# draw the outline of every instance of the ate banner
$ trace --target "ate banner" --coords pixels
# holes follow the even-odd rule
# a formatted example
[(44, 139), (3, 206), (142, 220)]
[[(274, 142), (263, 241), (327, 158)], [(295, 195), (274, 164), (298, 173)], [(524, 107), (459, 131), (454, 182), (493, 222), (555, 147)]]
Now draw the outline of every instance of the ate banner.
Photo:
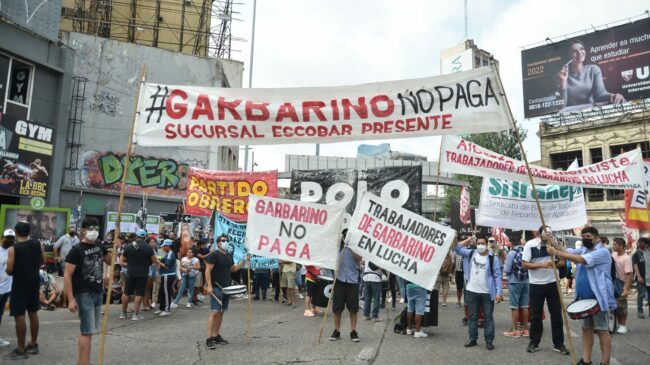
[(278, 176), (277, 171), (248, 172), (234, 171), (218, 171), (208, 170), (191, 167), (189, 171), (185, 205), (185, 213), (195, 216), (210, 216), (215, 209), (232, 221), (243, 222), (247, 220), (249, 195), (254, 195), (277, 197), (277, 182)]
[(135, 142), (142, 146), (196, 146), (319, 143), (421, 137), (435, 135), (492, 132), (509, 129), (513, 123), (494, 65), (452, 74), (425, 78), (336, 87), (269, 89), (244, 89), (154, 84), (143, 84), (140, 94), (135, 132)]
[(644, 160), (644, 166), (646, 185), (642, 188), (625, 190), (625, 218), (626, 228), (631, 229), (650, 230), (650, 203), (648, 200), (648, 184), (650, 184), (650, 160)]
[(312, 265), (327, 269), (336, 269), (340, 236), (343, 220), (343, 211), (340, 207), (311, 203), (271, 198), (253, 195), (250, 199), (250, 208), (246, 238), (246, 242), (250, 253), (269, 258), (274, 258), (306, 265)]
[[(229, 237), (229, 245), (227, 250), (233, 257), (233, 261), (236, 263), (241, 262), (249, 253), (245, 243), (247, 223), (238, 223), (230, 220), (217, 212), (216, 211), (214, 233), (214, 239), (217, 240), (223, 233)], [(278, 259), (270, 259), (256, 255), (250, 255), (250, 261), (251, 269), (257, 269), (278, 268)], [(216, 241), (212, 244), (212, 250), (216, 250), (217, 246)]]
[[(531, 172), (536, 184), (555, 184), (586, 188), (615, 189), (628, 189), (646, 187), (646, 181), (643, 168), (643, 162), (640, 149), (636, 149), (613, 158), (569, 171), (560, 171), (542, 167), (530, 165)], [(507, 157), (455, 136), (444, 136), (442, 140), (442, 149), (440, 165), (440, 172), (487, 177), (496, 177), (512, 181), (529, 182), (526, 166), (524, 162)]]
[(429, 290), (433, 290), (439, 271), (456, 233), (453, 229), (438, 224), (400, 207), (393, 202), (384, 200), (366, 191), (363, 195), (352, 219), (345, 239), (351, 250), (365, 259), (394, 274)]
[[(514, 230), (536, 230), (542, 225), (532, 190), (532, 186), (527, 183), (513, 182), (492, 178), (483, 178), (480, 203), (476, 218), (477, 224), (490, 227), (508, 228)], [(549, 186), (535, 186), (545, 219), (545, 223), (555, 230), (568, 230), (587, 225), (587, 215), (584, 197), (583, 189), (569, 186), (547, 185)]]
[(344, 226), (347, 226), (362, 194), (367, 191), (373, 194), (381, 196), (384, 200), (391, 200), (403, 207), (417, 214), (421, 213), (422, 166), (397, 166), (395, 167), (381, 167), (358, 170), (352, 169), (304, 170), (293, 170), (289, 193), (302, 201), (319, 203), (338, 206), (345, 210)]
[(11, 195), (23, 197), (36, 197), (47, 198), (54, 147), (54, 142), (56, 134), (54, 129), (37, 122), (21, 120), (8, 115), (0, 115), (0, 195)]

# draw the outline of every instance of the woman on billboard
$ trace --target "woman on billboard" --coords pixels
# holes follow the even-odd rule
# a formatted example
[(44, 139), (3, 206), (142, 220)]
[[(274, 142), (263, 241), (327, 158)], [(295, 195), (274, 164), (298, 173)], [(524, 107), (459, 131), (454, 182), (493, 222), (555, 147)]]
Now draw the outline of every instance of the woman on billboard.
[(565, 107), (584, 104), (605, 103), (618, 104), (625, 101), (624, 97), (620, 94), (609, 93), (606, 89), (603, 80), (601, 71), (598, 65), (592, 64), (585, 64), (586, 56), (586, 51), (583, 42), (579, 40), (573, 40), (569, 46), (569, 55), (570, 59), (560, 70), (557, 75), (559, 84), (558, 90), (565, 103)]

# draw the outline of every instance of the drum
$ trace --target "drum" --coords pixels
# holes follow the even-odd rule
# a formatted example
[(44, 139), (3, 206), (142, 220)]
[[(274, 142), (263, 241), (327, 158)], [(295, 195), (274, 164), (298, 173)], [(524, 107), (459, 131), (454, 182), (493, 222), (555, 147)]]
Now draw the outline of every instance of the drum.
[(232, 286), (224, 287), (222, 291), (223, 291), (223, 294), (232, 295), (245, 294), (246, 292), (246, 286), (244, 285), (234, 285)]
[(319, 307), (326, 308), (328, 304), (329, 299), (332, 294), (333, 283), (333, 279), (329, 277), (323, 276), (318, 276), (318, 278), (314, 285), (315, 285), (314, 292), (314, 296), (311, 301), (312, 305)]
[(582, 300), (579, 300), (572, 303), (566, 308), (567, 314), (570, 318), (575, 320), (589, 317), (599, 312), (600, 308), (596, 299), (586, 299)]

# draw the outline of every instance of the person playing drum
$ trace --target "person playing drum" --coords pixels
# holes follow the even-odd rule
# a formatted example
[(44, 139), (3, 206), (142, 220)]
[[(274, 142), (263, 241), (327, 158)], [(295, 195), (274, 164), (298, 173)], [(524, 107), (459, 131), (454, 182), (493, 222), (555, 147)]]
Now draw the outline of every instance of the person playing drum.
[(594, 340), (594, 331), (598, 334), (602, 356), (601, 364), (610, 365), (612, 343), (608, 323), (608, 312), (616, 310), (616, 301), (611, 274), (611, 266), (612, 258), (608, 249), (602, 245), (597, 229), (593, 227), (586, 227), (581, 231), (583, 247), (579, 249), (566, 249), (556, 243), (552, 237), (547, 237), (552, 246), (546, 249), (551, 256), (556, 255), (561, 259), (570, 260), (576, 264), (576, 279), (574, 296), (576, 300), (596, 299), (600, 308), (600, 311), (582, 320), (582, 359), (577, 363), (585, 365), (591, 364), (592, 352)]
[(220, 330), (224, 313), (228, 308), (229, 296), (223, 292), (224, 288), (229, 286), (231, 282), (230, 273), (238, 271), (249, 261), (248, 257), (238, 264), (234, 264), (232, 255), (227, 252), (227, 246), (229, 239), (227, 235), (223, 234), (217, 238), (217, 249), (213, 251), (206, 258), (205, 280), (207, 284), (207, 291), (211, 298), (211, 311), (208, 318), (208, 337), (206, 341), (206, 347), (209, 349), (215, 349), (217, 344), (225, 345), (229, 343), (220, 334)]

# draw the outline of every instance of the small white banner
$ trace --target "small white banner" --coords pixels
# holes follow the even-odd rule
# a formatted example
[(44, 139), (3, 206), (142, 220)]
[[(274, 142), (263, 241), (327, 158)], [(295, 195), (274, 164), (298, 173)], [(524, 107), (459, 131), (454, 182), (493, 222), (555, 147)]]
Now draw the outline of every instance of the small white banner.
[[(506, 228), (514, 230), (536, 230), (542, 225), (531, 185), (527, 183), (513, 182), (492, 178), (483, 178), (479, 208), (476, 212), (477, 225)], [(578, 187), (553, 185), (535, 187), (540, 201), (546, 224), (555, 230), (567, 230), (587, 225), (587, 215), (583, 189)]]
[[(530, 170), (536, 184), (555, 184), (587, 188), (612, 189), (628, 189), (645, 188), (646, 183), (641, 152), (638, 148), (613, 158), (609, 158), (601, 162), (568, 171), (562, 171), (531, 165)], [(442, 141), (442, 149), (440, 165), (440, 172), (487, 177), (496, 177), (512, 181), (529, 182), (526, 166), (524, 162), (507, 157), (455, 136), (443, 136)]]
[(363, 194), (350, 223), (346, 240), (351, 250), (365, 259), (409, 281), (428, 289), (432, 290), (443, 262), (455, 237), (454, 230), (431, 221), (388, 201), (383, 200), (367, 192)]
[(246, 232), (246, 244), (250, 253), (268, 258), (274, 258), (306, 265), (312, 265), (328, 269), (336, 269), (340, 236), (343, 220), (343, 210), (339, 207), (252, 195), (249, 198), (248, 224)]

